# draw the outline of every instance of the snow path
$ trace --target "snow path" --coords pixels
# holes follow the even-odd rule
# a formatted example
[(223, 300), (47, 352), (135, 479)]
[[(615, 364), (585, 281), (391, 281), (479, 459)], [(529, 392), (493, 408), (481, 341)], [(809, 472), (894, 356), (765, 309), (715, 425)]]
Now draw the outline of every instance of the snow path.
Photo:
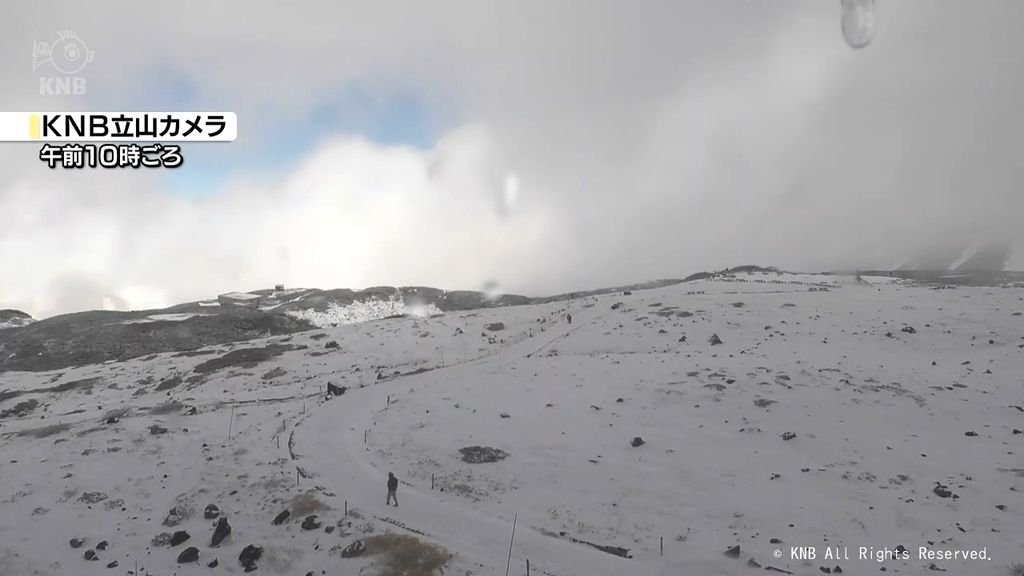
[[(429, 487), (421, 488), (403, 481), (398, 493), (400, 508), (384, 505), (387, 470), (379, 469), (369, 459), (363, 439), (364, 430), (373, 431), (377, 407), (387, 406), (388, 397), (406, 393), (418, 385), (420, 373), (348, 392), (343, 396), (321, 405), (294, 428), (295, 456), (303, 472), (313, 478), (322, 494), (337, 501), (331, 504), (339, 510), (348, 499), (348, 505), (388, 523), (426, 537), (454, 550), (463, 559), (489, 573), (504, 574), (515, 511), (501, 507), (501, 517), (490, 516), (457, 503), (439, 501), (430, 492)], [(525, 573), (526, 558), (531, 559), (532, 573), (562, 576), (575, 574), (620, 576), (626, 574), (641, 576), (658, 574), (659, 567), (634, 559), (625, 559), (545, 534), (521, 522), (516, 527), (511, 573)], [(589, 319), (578, 317), (573, 325), (564, 325), (557, 335), (547, 331), (509, 346), (500, 352), (428, 372), (434, 377), (437, 370), (455, 373), (470, 367), (498, 363), (504, 358), (532, 355), (569, 336)]]

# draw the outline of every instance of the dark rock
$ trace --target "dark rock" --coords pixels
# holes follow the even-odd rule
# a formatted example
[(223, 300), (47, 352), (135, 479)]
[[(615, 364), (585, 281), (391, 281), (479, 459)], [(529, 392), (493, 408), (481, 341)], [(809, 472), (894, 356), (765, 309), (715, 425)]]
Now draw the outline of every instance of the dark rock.
[(485, 325), (486, 330), (494, 332), (497, 331), (501, 331), (505, 329), (505, 326), (503, 322), (496, 322)]
[(197, 562), (199, 557), (199, 551), (195, 546), (184, 549), (179, 555), (176, 561), (180, 564), (190, 563)]
[(258, 561), (262, 554), (263, 550), (260, 546), (250, 544), (243, 549), (239, 556), (239, 562), (246, 572), (249, 572), (256, 569), (255, 563)]
[(168, 429), (164, 427), (154, 424), (149, 429), (151, 435), (161, 435), (167, 433)]
[(343, 395), (347, 391), (347, 387), (343, 386), (339, 386), (332, 383), (327, 383), (327, 389), (328, 393), (334, 396), (339, 396)]
[(98, 560), (95, 550), (89, 549), (83, 554), (83, 558), (87, 560), (93, 561)]
[(342, 558), (351, 558), (358, 557), (365, 553), (366, 547), (362, 540), (357, 539), (348, 546), (342, 550), (341, 555)]
[(330, 534), (335, 530), (335, 526), (333, 525), (329, 525), (325, 526), (325, 533)]
[(970, 437), (977, 437), (978, 435), (976, 432), (972, 431), (967, 431), (966, 433), (965, 431), (965, 436)]
[(734, 545), (725, 551), (724, 554), (725, 556), (733, 558), (738, 558), (740, 555), (740, 545)]
[(119, 563), (116, 559), (106, 565), (107, 569), (112, 569), (118, 567)]
[(287, 509), (280, 513), (273, 519), (272, 524), (275, 525), (279, 525), (285, 522), (290, 516), (290, 511)]
[(86, 492), (81, 495), (78, 499), (79, 502), (83, 502), (89, 504), (94, 504), (104, 500), (108, 499), (108, 496), (104, 493), (96, 491), (91, 492)]
[(915, 328), (911, 326), (903, 326), (905, 327), (901, 328), (901, 332), (909, 334), (916, 334), (916, 331), (917, 332)]
[(215, 558), (206, 565), (210, 568), (216, 568), (219, 564), (219, 560)]
[(102, 551), (106, 550), (108, 546), (108, 542), (104, 540), (100, 542), (95, 546), (96, 550)]
[(723, 343), (723, 342), (717, 334), (713, 334), (709, 339), (709, 343), (712, 345), (719, 345)]
[(172, 535), (167, 532), (162, 532), (153, 538), (152, 543), (153, 546), (163, 547), (164, 546), (168, 546), (170, 543)]
[(214, 519), (220, 516), (221, 512), (218, 506), (214, 504), (209, 504), (204, 510), (204, 518), (208, 520)]
[(955, 497), (953, 493), (945, 486), (940, 483), (936, 483), (936, 485), (933, 489), (933, 493), (942, 498), (946, 498)]
[(74, 549), (80, 548), (84, 545), (85, 539), (79, 537), (75, 537), (70, 540), (70, 546)]
[(497, 462), (503, 460), (510, 455), (506, 452), (497, 448), (482, 446), (472, 446), (461, 448), (459, 451), (463, 462), (473, 464)]
[(639, 447), (645, 444), (645, 442), (642, 438), (638, 436), (639, 437), (634, 437), (632, 441), (631, 442), (631, 446), (634, 447)]
[(789, 441), (796, 438), (797, 434), (794, 432), (786, 432), (781, 435), (781, 438), (785, 441)]
[(211, 539), (211, 546), (216, 547), (229, 535), (231, 534), (232, 529), (226, 517), (220, 517), (217, 522), (214, 532)]
[(340, 344), (336, 341), (332, 340), (332, 341), (327, 342), (324, 347), (326, 349), (341, 349)]
[(748, 561), (747, 565), (752, 568), (761, 568), (761, 565), (753, 558), (749, 558)]
[(165, 518), (163, 524), (164, 526), (171, 527), (177, 526), (183, 519), (182, 515), (178, 511), (176, 508), (171, 508)]
[(171, 538), (170, 543), (171, 547), (175, 547), (180, 544), (190, 539), (190, 534), (186, 531), (181, 530), (174, 532)]
[(304, 530), (315, 530), (320, 528), (322, 524), (318, 520), (317, 515), (310, 515), (305, 518), (300, 526)]

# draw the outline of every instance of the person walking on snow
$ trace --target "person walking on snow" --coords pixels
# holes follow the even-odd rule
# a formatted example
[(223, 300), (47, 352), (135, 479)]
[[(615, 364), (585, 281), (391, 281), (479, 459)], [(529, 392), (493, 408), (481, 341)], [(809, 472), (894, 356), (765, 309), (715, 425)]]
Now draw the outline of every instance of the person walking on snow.
[(387, 484), (387, 499), (386, 504), (390, 504), (393, 499), (394, 501), (394, 506), (398, 507), (397, 495), (398, 481), (397, 477), (391, 471), (389, 474)]

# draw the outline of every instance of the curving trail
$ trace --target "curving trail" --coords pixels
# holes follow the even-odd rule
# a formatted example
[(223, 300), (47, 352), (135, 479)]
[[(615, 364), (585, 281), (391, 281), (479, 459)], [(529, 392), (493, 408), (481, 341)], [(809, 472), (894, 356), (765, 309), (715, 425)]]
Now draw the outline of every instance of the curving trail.
[[(378, 468), (371, 460), (363, 436), (364, 430), (373, 430), (376, 410), (387, 403), (388, 395), (400, 395), (421, 384), (422, 373), (403, 377), (365, 388), (350, 390), (343, 396), (322, 404), (295, 427), (291, 441), (295, 446), (294, 457), (300, 461), (303, 474), (313, 480), (324, 495), (336, 501), (331, 504), (341, 510), (343, 500), (381, 521), (432, 540), (456, 552), (476, 573), (505, 574), (514, 511), (498, 505), (490, 507), (497, 515), (490, 515), (453, 501), (440, 501), (428, 490), (404, 483), (398, 493), (400, 508), (385, 506), (387, 470)], [(531, 560), (532, 574), (598, 576), (644, 576), (658, 574), (658, 567), (640, 560), (619, 558), (583, 545), (545, 535), (521, 521), (517, 524), (511, 574), (525, 574), (526, 557)], [(534, 354), (568, 336), (584, 322), (584, 318), (578, 318), (576, 324), (538, 334), (512, 345), (493, 355), (438, 369), (457, 378), (458, 373), (466, 368)]]

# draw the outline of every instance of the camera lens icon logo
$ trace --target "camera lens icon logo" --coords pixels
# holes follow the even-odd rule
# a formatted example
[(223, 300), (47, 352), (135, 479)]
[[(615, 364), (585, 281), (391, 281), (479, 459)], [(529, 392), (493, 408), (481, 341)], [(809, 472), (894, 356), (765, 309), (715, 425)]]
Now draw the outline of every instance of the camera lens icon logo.
[(57, 33), (57, 38), (53, 43), (39, 42), (33, 44), (33, 71), (48, 63), (58, 72), (67, 75), (75, 74), (83, 70), (94, 57), (94, 53), (75, 32), (68, 30), (63, 30)]

